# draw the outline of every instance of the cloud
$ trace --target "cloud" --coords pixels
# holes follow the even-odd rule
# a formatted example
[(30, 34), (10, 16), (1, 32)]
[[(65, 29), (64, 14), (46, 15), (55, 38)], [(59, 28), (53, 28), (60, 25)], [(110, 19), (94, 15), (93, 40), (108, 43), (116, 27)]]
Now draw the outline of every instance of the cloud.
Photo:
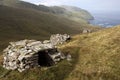
[(40, 5), (41, 4), (49, 6), (54, 5), (58, 5), (63, 4), (59, 1), (55, 0), (42, 0), (44, 1), (40, 1)]
[(23, 1), (31, 2), (35, 4), (40, 4), (48, 6), (61, 5), (68, 5), (75, 6), (85, 9), (89, 11), (102, 11), (100, 10), (106, 11), (110, 11), (114, 10), (118, 11), (120, 6), (119, 4), (120, 2), (119, 0), (25, 0)]
[(24, 1), (31, 2), (35, 4), (41, 4), (49, 6), (54, 5), (61, 5), (65, 3), (66, 3), (70, 4), (68, 3), (72, 1), (73, 2), (75, 1), (73, 0), (22, 0)]
[[(74, 2), (75, 0), (42, 0), (42, 1), (40, 1), (40, 4), (47, 5), (47, 6), (52, 6), (52, 5), (62, 5), (62, 4), (69, 4), (69, 2)], [(77, 1), (77, 0), (76, 1)]]

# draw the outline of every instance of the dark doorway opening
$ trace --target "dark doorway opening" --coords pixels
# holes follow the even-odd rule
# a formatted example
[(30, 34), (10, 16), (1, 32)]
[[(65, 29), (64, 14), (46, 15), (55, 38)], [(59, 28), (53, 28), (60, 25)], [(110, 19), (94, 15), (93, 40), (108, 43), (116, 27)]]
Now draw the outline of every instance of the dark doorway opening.
[(54, 61), (52, 59), (49, 55), (47, 51), (41, 51), (39, 52), (38, 53), (38, 64), (43, 67), (49, 67), (53, 65), (54, 65)]

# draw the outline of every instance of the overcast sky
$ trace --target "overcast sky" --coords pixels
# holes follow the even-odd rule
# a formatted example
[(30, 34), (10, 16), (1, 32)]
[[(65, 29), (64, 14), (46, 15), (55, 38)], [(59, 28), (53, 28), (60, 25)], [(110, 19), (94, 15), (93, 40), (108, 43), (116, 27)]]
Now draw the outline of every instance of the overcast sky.
[(103, 11), (107, 12), (112, 11), (120, 11), (120, 0), (22, 0), (25, 1), (30, 2), (36, 4), (41, 4), (49, 6), (60, 5), (70, 5), (79, 7), (87, 10), (91, 12), (98, 12)]

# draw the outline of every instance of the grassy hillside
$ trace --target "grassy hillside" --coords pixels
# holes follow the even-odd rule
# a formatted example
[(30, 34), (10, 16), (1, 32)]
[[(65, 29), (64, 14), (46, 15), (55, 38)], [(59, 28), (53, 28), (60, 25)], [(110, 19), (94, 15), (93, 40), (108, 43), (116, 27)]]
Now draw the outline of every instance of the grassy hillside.
[[(120, 80), (120, 59), (119, 61), (120, 53), (120, 26), (119, 26), (108, 29), (102, 30), (101, 31), (90, 34), (88, 34), (78, 35), (73, 38), (72, 42), (71, 42), (67, 44), (62, 46), (61, 48), (67, 52), (70, 52), (70, 54), (72, 50), (72, 53), (75, 48), (79, 50), (78, 51), (77, 53), (79, 54), (78, 61), (75, 66), (74, 68), (67, 78), (64, 79), (67, 80)], [(75, 52), (74, 54), (76, 54)]]
[(89, 20), (94, 19), (92, 15), (87, 11), (77, 7), (72, 6), (68, 6), (65, 5), (61, 6), (54, 6), (50, 7), (50, 12), (54, 14), (62, 16), (74, 21), (81, 23), (88, 23)]
[(0, 5), (2, 5), (6, 6), (19, 8), (26, 9), (32, 9), (41, 11), (46, 12), (50, 12), (50, 11), (49, 7), (43, 5), (39, 5), (39, 6), (31, 3), (20, 0), (1, 0), (0, 3)]
[(42, 5), (38, 5), (40, 6), (27, 2), (26, 2), (19, 0), (1, 0), (0, 2), (0, 6), (1, 5), (12, 7), (20, 8), (27, 9), (31, 9), (45, 12), (55, 14), (60, 16), (65, 17), (71, 20), (76, 21), (80, 23), (88, 23), (88, 20), (93, 19), (92, 15), (87, 11), (83, 9), (77, 7), (71, 6), (64, 6), (66, 5), (60, 6), (54, 6), (50, 7)]
[[(26, 39), (24, 38), (31, 39), (37, 39), (41, 40), (46, 39), (52, 34), (59, 33), (63, 34), (62, 33), (72, 34), (81, 33), (82, 30), (87, 28), (91, 29), (95, 28), (87, 24), (86, 23), (87, 20), (83, 19), (80, 15), (82, 16), (82, 11), (86, 13), (85, 10), (83, 10), (79, 8), (78, 12), (76, 10), (76, 7), (70, 11), (64, 6), (64, 8), (62, 7), (49, 7), (42, 5), (37, 6), (37, 5), (30, 3), (18, 0), (1, 0), (0, 3), (0, 37), (1, 35), (0, 40), (1, 44), (0, 45), (0, 51), (8, 45), (8, 42), (21, 39)], [(78, 16), (76, 14), (72, 14), (73, 12), (77, 12)], [(90, 14), (84, 14), (89, 16)], [(78, 21), (80, 22), (76, 22), (76, 20)], [(68, 7), (67, 5), (66, 7)], [(89, 18), (91, 17), (87, 17)]]
[[(65, 53), (69, 53), (71, 54), (73, 59), (72, 60), (71, 62), (67, 62), (66, 60), (61, 61), (59, 64), (52, 67), (46, 68), (34, 68), (30, 70), (28, 70), (22, 73), (20, 73), (17, 71), (9, 71), (3, 68), (2, 66), (3, 56), (2, 58), (2, 53), (1, 51), (7, 46), (10, 41), (14, 41), (24, 39), (33, 39), (42, 40), (47, 39), (49, 38), (51, 34), (61, 33), (61, 34), (65, 33), (73, 35), (74, 34), (81, 33), (83, 29), (89, 29), (93, 30), (96, 29), (96, 28), (82, 22), (82, 21), (79, 23), (72, 20), (69, 20), (67, 17), (55, 15), (52, 13), (46, 11), (50, 10), (48, 9), (43, 6), (39, 6), (44, 8), (37, 8), (39, 7), (30, 3), (21, 2), (20, 4), (18, 0), (2, 0), (5, 1), (4, 3), (0, 2), (1, 3), (0, 8), (0, 80), (58, 80), (71, 79), (75, 80), (75, 78), (78, 78), (79, 80), (79, 76), (75, 74), (80, 74), (80, 76), (82, 72), (80, 73), (76, 73), (76, 68), (78, 68), (77, 65), (80, 66), (79, 64), (84, 64), (84, 60), (84, 59), (83, 58), (83, 63), (79, 63), (81, 58), (80, 58), (82, 53), (84, 55), (85, 52), (84, 51), (89, 51), (89, 46), (92, 50), (91, 44), (86, 42), (92, 41), (88, 39), (92, 39), (94, 44), (95, 37), (96, 38), (100, 35), (101, 36), (99, 32), (88, 35), (87, 34), (79, 36), (73, 38), (73, 40), (69, 43), (60, 47), (61, 50)], [(83, 65), (84, 68), (81, 68), (78, 72), (83, 70), (87, 70), (85, 66), (86, 65)], [(119, 77), (117, 75), (120, 73), (117, 73), (115, 78), (119, 79)], [(95, 50), (97, 50), (97, 45), (96, 43)], [(71, 74), (73, 77), (72, 79), (70, 76)], [(86, 78), (86, 74), (82, 77), (84, 78), (85, 75)], [(89, 60), (85, 60), (89, 62), (89, 61), (91, 58)], [(117, 68), (114, 70), (117, 71)], [(112, 32), (111, 28), (110, 31)], [(87, 56), (85, 57), (88, 59)], [(94, 67), (94, 64), (90, 64), (93, 65)], [(96, 35), (95, 36), (91, 36), (94, 35)], [(82, 50), (83, 48), (83, 51), (80, 51)], [(99, 34), (97, 35), (94, 34)]]
[(27, 9), (16, 8), (4, 6), (0, 6), (0, 42), (1, 40), (0, 48), (0, 52), (7, 44), (8, 46), (8, 42), (16, 40), (25, 39), (25, 38), (30, 39), (36, 39), (40, 40), (47, 39), (51, 34), (60, 33), (74, 34), (79, 33), (85, 28), (89, 28), (93, 29), (87, 24), (81, 24), (67, 19), (59, 16), (48, 13), (43, 12), (35, 10)]
[(80, 22), (82, 21), (88, 23), (86, 22), (95, 18), (87, 11), (83, 9), (76, 7), (72, 6), (68, 6), (64, 5), (60, 7), (62, 7), (62, 8), (66, 9), (67, 13), (66, 11), (66, 17), (67, 15), (69, 19), (70, 17), (70, 19), (75, 21)]
[[(116, 26), (118, 27), (115, 27), (107, 29), (92, 33), (88, 34), (84, 34), (78, 35), (73, 37), (71, 41), (66, 43), (63, 45), (59, 45), (59, 49), (63, 52), (66, 53), (70, 53), (72, 56), (72, 60), (71, 62), (67, 62), (66, 60), (61, 61), (58, 65), (48, 68), (36, 68), (29, 70), (26, 71), (22, 73), (20, 73), (17, 71), (8, 71), (2, 68), (2, 64), (0, 64), (0, 79), (3, 80), (120, 80), (120, 59), (119, 61), (120, 53), (120, 30), (120, 26)], [(2, 57), (1, 55), (0, 62), (2, 62)]]
[(43, 5), (39, 5), (39, 6), (31, 3), (20, 0), (2, 0), (0, 1), (0, 5), (2, 5), (11, 7), (22, 8), (33, 9), (47, 12), (49, 11), (49, 7)]

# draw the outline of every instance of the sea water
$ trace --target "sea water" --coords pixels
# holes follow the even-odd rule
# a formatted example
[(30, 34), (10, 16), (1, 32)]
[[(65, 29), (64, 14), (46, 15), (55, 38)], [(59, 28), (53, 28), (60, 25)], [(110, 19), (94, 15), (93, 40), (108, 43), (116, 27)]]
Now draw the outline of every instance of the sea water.
[(93, 14), (94, 18), (95, 19), (90, 21), (90, 23), (93, 25), (98, 25), (104, 27), (110, 27), (118, 25), (120, 25), (120, 13), (112, 13), (108, 12), (110, 13), (95, 13)]

